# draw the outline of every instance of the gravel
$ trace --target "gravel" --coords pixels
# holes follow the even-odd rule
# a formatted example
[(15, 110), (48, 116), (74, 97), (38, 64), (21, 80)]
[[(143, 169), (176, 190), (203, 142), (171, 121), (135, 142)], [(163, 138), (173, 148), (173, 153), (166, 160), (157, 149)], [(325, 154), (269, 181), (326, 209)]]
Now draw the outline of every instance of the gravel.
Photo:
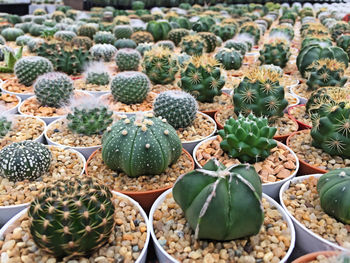
[(215, 111), (226, 108), (227, 107), (231, 105), (232, 105), (232, 100), (231, 96), (228, 95), (223, 93), (222, 95), (214, 97), (214, 102), (212, 103), (203, 103), (198, 101), (199, 111)]
[(289, 111), (290, 115), (298, 121), (307, 125), (312, 126), (312, 122), (311, 118), (307, 112), (306, 111), (306, 107), (303, 105), (298, 105), (298, 106), (293, 108)]
[(7, 109), (11, 109), (17, 106), (19, 102), (19, 101), (15, 95), (10, 94), (2, 93), (0, 97), (0, 108), (3, 107), (5, 107)]
[(101, 102), (105, 105), (111, 110), (115, 112), (122, 112), (129, 113), (138, 112), (143, 111), (141, 112), (151, 111), (153, 108), (153, 103), (157, 95), (156, 93), (150, 92), (142, 103), (132, 104), (125, 104), (121, 102), (115, 101), (112, 94), (107, 94), (100, 97)]
[(4, 84), (3, 82), (2, 88), (6, 91), (18, 93), (23, 94), (34, 94), (34, 90), (33, 86), (30, 86), (28, 87), (24, 85), (19, 83), (18, 79), (16, 77), (14, 78), (8, 79)]
[(74, 80), (74, 86), (76, 90), (89, 91), (110, 91), (109, 85), (99, 85), (88, 83), (85, 82), (85, 79), (81, 78), (79, 79)]

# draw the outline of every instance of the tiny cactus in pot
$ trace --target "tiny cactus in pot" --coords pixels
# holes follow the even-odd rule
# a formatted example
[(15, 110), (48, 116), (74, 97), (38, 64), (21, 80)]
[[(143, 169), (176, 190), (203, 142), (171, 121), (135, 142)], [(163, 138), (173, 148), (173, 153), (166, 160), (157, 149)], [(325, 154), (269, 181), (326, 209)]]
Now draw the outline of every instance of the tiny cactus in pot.
[(101, 85), (108, 85), (110, 81), (110, 72), (109, 72), (107, 67), (102, 63), (104, 62), (92, 62), (94, 63), (90, 63), (84, 73), (84, 76), (86, 84), (92, 84), (100, 86)]

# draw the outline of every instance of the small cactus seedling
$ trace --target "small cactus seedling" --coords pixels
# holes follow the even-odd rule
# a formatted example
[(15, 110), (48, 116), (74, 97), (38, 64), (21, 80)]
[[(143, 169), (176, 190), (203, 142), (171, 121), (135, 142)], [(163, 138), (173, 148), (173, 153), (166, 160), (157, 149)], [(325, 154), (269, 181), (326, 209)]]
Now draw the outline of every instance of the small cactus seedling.
[[(11, 130), (12, 122), (5, 116), (0, 115), (0, 139), (5, 136), (6, 136), (7, 133)], [(0, 107), (0, 110), (2, 110), (2, 107)], [(0, 93), (0, 98), (1, 96), (1, 91)]]
[(94, 62), (89, 64), (85, 71), (83, 75), (85, 79), (86, 84), (92, 84), (100, 86), (101, 85), (108, 85), (110, 81), (110, 73), (108, 69), (104, 64), (103, 62)]

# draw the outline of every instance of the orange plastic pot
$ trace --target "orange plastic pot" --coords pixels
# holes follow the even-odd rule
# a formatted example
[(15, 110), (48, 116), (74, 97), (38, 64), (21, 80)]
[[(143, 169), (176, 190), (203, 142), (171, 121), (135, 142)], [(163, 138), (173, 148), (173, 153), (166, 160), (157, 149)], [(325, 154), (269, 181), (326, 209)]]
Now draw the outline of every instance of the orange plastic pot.
[[(299, 158), (299, 164), (300, 164), (299, 168), (298, 175), (320, 174), (328, 173), (327, 172), (327, 170), (321, 169), (315, 166), (309, 164), (305, 161)], [(306, 130), (301, 130), (293, 133), (287, 138), (286, 145), (292, 149), (293, 151), (293, 149), (290, 144), (291, 139), (294, 136), (298, 135), (298, 134), (310, 132), (310, 129), (304, 129)]]
[(296, 107), (306, 106), (304, 105), (306, 104), (301, 104), (293, 106), (289, 108), (288, 109), (288, 114), (290, 117), (291, 118), (297, 122), (299, 126), (299, 130), (309, 129), (313, 128), (311, 126), (304, 123), (300, 121), (299, 121), (295, 118), (294, 117), (291, 113), (291, 110)]
[[(139, 203), (144, 210), (148, 213), (155, 200), (165, 191), (172, 187), (173, 186), (167, 186), (169, 187), (165, 187), (153, 190), (143, 191), (117, 191), (130, 197)], [(99, 150), (98, 148), (96, 151), (92, 153), (90, 157), (88, 159), (85, 166), (85, 172), (88, 177), (88, 165), (91, 160), (96, 154)], [(192, 170), (195, 168), (195, 164), (193, 159), (191, 155), (184, 149), (183, 148), (183, 152), (190, 158), (191, 162)]]
[(318, 251), (320, 252), (315, 252), (307, 254), (301, 257), (300, 257), (292, 262), (293, 263), (307, 263), (311, 262), (311, 261), (316, 259), (318, 256), (323, 255), (327, 257), (330, 257), (339, 254), (339, 252), (337, 251)]

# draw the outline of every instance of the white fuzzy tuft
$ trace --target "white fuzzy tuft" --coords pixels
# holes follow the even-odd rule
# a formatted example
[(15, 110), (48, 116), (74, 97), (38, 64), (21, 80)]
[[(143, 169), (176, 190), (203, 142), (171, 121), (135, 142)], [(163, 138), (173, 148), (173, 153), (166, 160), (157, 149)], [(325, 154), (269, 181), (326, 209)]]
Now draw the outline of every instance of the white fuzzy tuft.
[(240, 42), (247, 42), (251, 43), (252, 47), (254, 44), (254, 38), (251, 34), (245, 33), (240, 33), (242, 34), (238, 34), (234, 39), (235, 41)]
[(85, 68), (83, 75), (83, 76), (85, 80), (89, 72), (90, 73), (96, 73), (100, 74), (103, 73), (107, 73), (110, 75), (111, 75), (111, 71), (108, 68), (103, 62), (99, 61), (93, 61), (89, 63), (88, 63)]
[(94, 108), (107, 107), (99, 99), (92, 97), (83, 97), (79, 98), (72, 98), (69, 103), (69, 108), (72, 109), (76, 108), (80, 110), (84, 109), (89, 110), (96, 109)]

